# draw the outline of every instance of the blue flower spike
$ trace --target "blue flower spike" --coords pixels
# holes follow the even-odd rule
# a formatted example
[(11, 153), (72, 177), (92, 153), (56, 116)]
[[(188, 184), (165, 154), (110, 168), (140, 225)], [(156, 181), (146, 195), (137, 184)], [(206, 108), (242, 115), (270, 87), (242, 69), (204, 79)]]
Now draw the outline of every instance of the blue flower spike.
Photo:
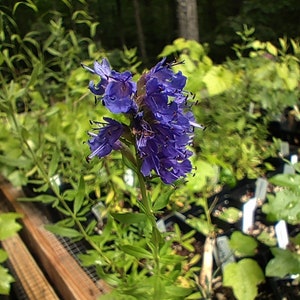
[(84, 65), (82, 66), (92, 73), (100, 77), (99, 83), (90, 82), (89, 89), (103, 104), (109, 111), (115, 114), (123, 114), (128, 117), (129, 125), (122, 124), (110, 118), (104, 118), (105, 123), (97, 127), (94, 132), (89, 133), (91, 138), (88, 142), (91, 152), (87, 159), (89, 160), (96, 156), (101, 158), (109, 154), (113, 150), (122, 150), (122, 144), (126, 139), (126, 144), (132, 142), (138, 157), (140, 171), (145, 177), (151, 176), (153, 171), (160, 177), (165, 184), (171, 184), (191, 172), (192, 166), (189, 159), (193, 153), (187, 148), (192, 144), (195, 126), (204, 130), (202, 125), (197, 124), (191, 109), (187, 104), (188, 93), (183, 90), (186, 83), (186, 78), (181, 72), (173, 73), (172, 64), (168, 64), (164, 58), (146, 73), (142, 74), (137, 83), (133, 81), (132, 74), (128, 71), (121, 73), (112, 70), (107, 60), (103, 59), (101, 63), (95, 62), (93, 69)]

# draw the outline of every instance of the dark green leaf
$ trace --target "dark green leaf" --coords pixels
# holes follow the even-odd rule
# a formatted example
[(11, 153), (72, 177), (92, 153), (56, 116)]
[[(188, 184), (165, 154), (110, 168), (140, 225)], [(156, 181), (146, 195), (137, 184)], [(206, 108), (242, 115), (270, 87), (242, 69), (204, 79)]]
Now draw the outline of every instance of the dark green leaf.
[(167, 205), (169, 201), (170, 196), (174, 193), (175, 189), (169, 187), (167, 191), (161, 193), (156, 200), (153, 206), (153, 210), (156, 211), (158, 211), (162, 209), (167, 206)]
[(57, 199), (56, 197), (51, 195), (43, 194), (44, 195), (39, 195), (35, 197), (22, 197), (18, 198), (18, 201), (29, 202), (39, 202), (43, 203), (48, 204), (54, 203)]
[(145, 222), (147, 219), (146, 215), (143, 213), (133, 213), (129, 212), (127, 213), (111, 213), (112, 217), (124, 224), (128, 225), (136, 223)]
[(75, 215), (76, 215), (81, 208), (83, 204), (85, 195), (85, 182), (83, 176), (81, 176), (79, 180), (79, 183), (77, 188), (77, 192), (75, 197), (73, 210)]
[(123, 251), (128, 254), (137, 258), (138, 259), (148, 258), (149, 259), (153, 259), (153, 255), (148, 251), (145, 249), (144, 248), (132, 245), (124, 245), (120, 247), (122, 251)]
[[(49, 178), (56, 176), (58, 176), (55, 174), (58, 168), (58, 166), (60, 159), (59, 151), (54, 151), (52, 155), (52, 157), (48, 167), (48, 174)], [(57, 177), (53, 178), (55, 180), (56, 178)]]
[(82, 234), (76, 230), (72, 228), (63, 227), (55, 224), (48, 224), (44, 226), (46, 227), (45, 228), (51, 232), (58, 235), (65, 237), (74, 238), (82, 238)]

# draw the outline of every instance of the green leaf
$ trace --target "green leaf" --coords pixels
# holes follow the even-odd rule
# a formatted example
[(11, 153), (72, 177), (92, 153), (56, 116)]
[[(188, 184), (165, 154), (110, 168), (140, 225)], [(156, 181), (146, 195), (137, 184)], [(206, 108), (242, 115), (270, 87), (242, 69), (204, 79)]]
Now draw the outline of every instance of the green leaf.
[(234, 231), (236, 232), (233, 232), (230, 238), (229, 244), (232, 250), (234, 250), (236, 256), (242, 257), (245, 256), (254, 256), (256, 252), (256, 249), (258, 245), (256, 241), (253, 237), (245, 235), (238, 231)]
[(272, 248), (271, 251), (274, 256), (274, 258), (270, 260), (266, 267), (266, 276), (274, 277), (278, 277), (282, 278), (289, 274), (300, 274), (300, 255), (296, 253), (292, 253), (291, 251), (283, 249), (277, 248)]
[(194, 192), (198, 192), (205, 188), (209, 185), (211, 184), (215, 185), (219, 177), (218, 170), (215, 165), (209, 163), (204, 160), (198, 160), (194, 162), (194, 166), (196, 170), (194, 175), (188, 175), (188, 180), (185, 186), (189, 190)]
[(4, 262), (8, 257), (8, 256), (7, 252), (2, 249), (0, 249), (0, 263)]
[(95, 250), (87, 250), (85, 254), (82, 253), (78, 255), (78, 257), (80, 260), (82, 264), (82, 265), (87, 267), (90, 266), (101, 265), (101, 266), (106, 264), (105, 261), (101, 255)]
[(180, 255), (172, 254), (168, 255), (164, 255), (160, 257), (160, 261), (164, 264), (169, 264), (173, 266), (181, 262), (185, 259), (184, 256)]
[(275, 185), (281, 186), (282, 187), (295, 188), (299, 188), (300, 184), (300, 175), (298, 174), (278, 174), (269, 179), (269, 182)]
[(53, 177), (53, 175), (54, 177), (57, 170), (60, 159), (59, 151), (54, 151), (52, 155), (52, 157), (48, 167), (48, 174), (49, 178)]
[(9, 295), (10, 291), (10, 287), (11, 283), (15, 281), (13, 277), (8, 273), (8, 269), (5, 268), (0, 265), (0, 295)]
[(229, 207), (221, 211), (220, 215), (218, 215), (218, 218), (227, 222), (231, 224), (234, 223), (236, 223), (241, 217), (241, 211), (238, 209), (234, 207)]
[(269, 194), (267, 197), (269, 201), (262, 206), (262, 211), (267, 214), (267, 220), (272, 221), (284, 220), (290, 224), (296, 224), (300, 223), (300, 203), (299, 199), (300, 195), (300, 192), (292, 190), (285, 189), (278, 191), (275, 195)]
[(227, 286), (232, 288), (235, 296), (239, 300), (254, 300), (258, 293), (257, 285), (265, 280), (264, 275), (262, 271), (257, 262), (251, 259), (244, 259), (236, 263), (231, 263), (227, 264), (224, 268), (223, 279), (223, 285)]
[[(171, 296), (170, 299), (173, 299), (175, 297), (181, 299), (186, 299), (184, 298), (192, 293), (194, 289), (192, 288), (186, 288), (178, 286), (172, 285), (171, 286), (167, 286), (166, 289), (167, 294)], [(199, 297), (198, 299), (200, 299)]]
[(21, 218), (23, 216), (17, 213), (3, 213), (1, 214), (0, 215), (0, 240), (3, 240), (8, 238), (14, 235), (21, 229), (21, 225), (18, 223), (16, 221), (17, 218)]
[(156, 200), (153, 206), (153, 210), (156, 211), (158, 211), (162, 209), (167, 206), (170, 197), (174, 192), (176, 190), (169, 187), (167, 191), (161, 193)]
[(75, 229), (71, 228), (63, 227), (56, 224), (49, 224), (45, 225), (45, 228), (51, 232), (58, 235), (65, 237), (72, 238), (81, 238), (83, 237), (82, 234)]
[(206, 85), (210, 96), (213, 96), (222, 93), (227, 90), (232, 86), (233, 77), (233, 73), (222, 66), (213, 66), (206, 74), (203, 79), (203, 81)]
[(74, 209), (74, 214), (76, 215), (81, 208), (83, 204), (85, 197), (85, 182), (83, 176), (81, 176), (79, 180), (79, 185), (78, 183), (77, 191), (74, 202), (73, 211)]
[(33, 197), (20, 197), (19, 196), (18, 201), (27, 202), (40, 202), (46, 204), (51, 204), (56, 202), (57, 198), (55, 196), (44, 194)]
[(143, 213), (133, 213), (130, 212), (126, 213), (111, 213), (112, 217), (119, 221), (120, 222), (127, 225), (143, 222), (144, 222), (147, 220), (147, 216)]
[(132, 245), (124, 245), (120, 247), (122, 251), (123, 251), (128, 254), (137, 258), (138, 259), (148, 258), (149, 259), (153, 259), (153, 255), (148, 251), (145, 249), (144, 248)]

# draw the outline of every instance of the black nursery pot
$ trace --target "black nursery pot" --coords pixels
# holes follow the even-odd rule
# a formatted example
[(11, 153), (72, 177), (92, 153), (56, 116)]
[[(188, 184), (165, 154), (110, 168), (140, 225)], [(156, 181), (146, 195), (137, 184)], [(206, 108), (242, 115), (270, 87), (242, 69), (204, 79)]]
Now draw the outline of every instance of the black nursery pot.
[[(229, 233), (233, 230), (237, 230), (241, 229), (242, 225), (242, 208), (243, 204), (239, 201), (235, 201), (235, 200), (229, 197), (224, 197), (224, 198), (217, 202), (217, 203), (213, 210), (211, 215), (212, 223), (214, 224), (225, 233)], [(234, 214), (237, 213), (237, 215), (234, 215), (232, 219), (231, 217), (226, 218), (226, 213), (228, 216), (228, 214), (231, 209), (234, 209)]]

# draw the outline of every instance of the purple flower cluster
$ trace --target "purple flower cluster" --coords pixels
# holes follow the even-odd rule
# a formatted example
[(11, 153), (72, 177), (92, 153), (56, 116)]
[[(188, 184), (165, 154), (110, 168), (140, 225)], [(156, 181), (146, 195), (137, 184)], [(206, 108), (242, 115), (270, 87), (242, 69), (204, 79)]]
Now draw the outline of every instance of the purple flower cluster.
[(122, 149), (122, 142), (130, 136), (129, 140), (133, 141), (140, 163), (140, 171), (145, 176), (150, 176), (154, 170), (164, 183), (169, 184), (184, 176), (192, 170), (189, 158), (193, 153), (186, 148), (192, 142), (194, 126), (198, 126), (195, 122), (194, 117), (187, 104), (187, 95), (183, 90), (186, 83), (186, 77), (180, 72), (175, 74), (172, 69), (172, 65), (166, 63), (164, 58), (149, 71), (141, 76), (136, 84), (132, 79), (132, 74), (128, 71), (121, 73), (112, 70), (107, 60), (103, 59), (101, 63), (95, 61), (93, 69), (86, 66), (82, 66), (100, 77), (99, 83), (90, 82), (89, 88), (110, 112), (118, 114), (122, 113), (127, 115), (130, 121), (130, 125), (126, 125), (109, 118), (104, 118), (105, 123), (97, 129), (97, 133), (90, 133), (91, 138), (88, 142), (91, 152), (87, 159), (97, 156), (101, 158), (107, 155), (113, 150)]

